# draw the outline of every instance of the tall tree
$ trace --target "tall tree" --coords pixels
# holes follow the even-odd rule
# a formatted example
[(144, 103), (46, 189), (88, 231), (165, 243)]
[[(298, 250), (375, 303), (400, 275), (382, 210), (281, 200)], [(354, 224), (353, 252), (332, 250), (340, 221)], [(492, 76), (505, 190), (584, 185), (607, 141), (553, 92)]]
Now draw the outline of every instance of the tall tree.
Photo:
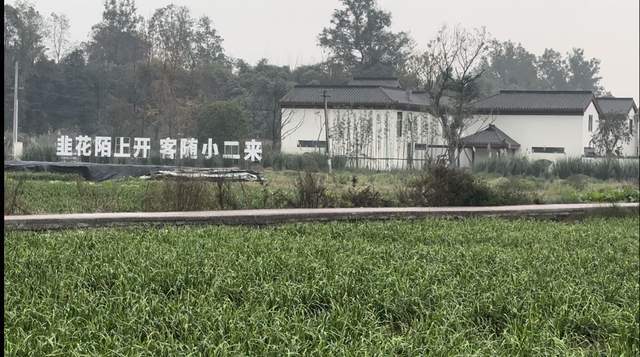
[(278, 102), (293, 85), (290, 69), (286, 66), (278, 66), (269, 64), (266, 59), (262, 59), (255, 67), (244, 66), (238, 73), (240, 84), (245, 91), (243, 99), (249, 112), (251, 122), (252, 134), (271, 139), (276, 148), (280, 142), (281, 126), (281, 115)]
[(402, 68), (410, 54), (411, 42), (406, 32), (393, 33), (389, 28), (391, 24), (391, 14), (378, 8), (376, 0), (342, 0), (342, 8), (334, 10), (330, 26), (323, 29), (318, 38), (319, 45), (329, 51), (333, 61), (341, 64), (349, 69), (365, 70), (369, 67), (380, 64), (392, 66), (396, 70)]
[(539, 57), (537, 58), (536, 65), (541, 89), (548, 90), (565, 90), (569, 88), (567, 81), (569, 76), (566, 62), (560, 53), (551, 49), (545, 49), (544, 53)]
[(495, 40), (491, 42), (489, 53), (487, 57), (486, 70), (482, 79), (483, 91), (487, 94), (491, 94), (501, 89), (537, 89), (539, 85), (536, 64), (536, 56), (528, 51), (520, 44), (516, 44), (510, 41), (502, 42)]
[[(24, 87), (25, 79), (30, 77), (33, 72), (36, 61), (43, 56), (46, 48), (43, 42), (47, 34), (45, 23), (44, 19), (31, 3), (23, 1), (17, 1), (14, 6), (4, 4), (4, 119), (4, 128), (11, 127), (11, 122), (13, 106), (13, 93), (14, 63), (18, 61), (20, 68), (19, 81), (19, 87)], [(19, 114), (21, 121), (24, 116), (24, 112), (29, 106), (29, 102), (22, 97), (24, 92), (20, 92), (21, 101)]]
[(49, 36), (50, 50), (53, 58), (56, 63), (60, 62), (68, 47), (69, 42), (68, 38), (70, 26), (69, 20), (67, 16), (63, 14), (57, 14), (53, 12), (50, 15), (48, 20), (49, 24)]
[(75, 49), (62, 58), (58, 65), (61, 69), (64, 82), (63, 87), (60, 91), (64, 97), (64, 111), (60, 114), (72, 121), (72, 125), (78, 128), (80, 132), (88, 134), (96, 132), (96, 123), (94, 119), (95, 97), (92, 92), (92, 86), (87, 69), (86, 55), (82, 49)]
[[(20, 104), (20, 112), (23, 112), (24, 118), (20, 122), (20, 129), (25, 132), (41, 134), (53, 129), (64, 127), (70, 127), (69, 122), (69, 118), (65, 118), (60, 115), (66, 106), (66, 95), (61, 91), (64, 80), (59, 69), (53, 61), (41, 56), (34, 64), (32, 72), (25, 80), (25, 88), (30, 89), (25, 92)], [(27, 106), (21, 104), (28, 103)]]
[(417, 59), (418, 63), (415, 67), (417, 74), (432, 99), (427, 111), (440, 122), (443, 137), (447, 146), (447, 161), (450, 166), (457, 165), (458, 161), (461, 135), (473, 120), (473, 102), (480, 97), (479, 81), (484, 71), (483, 63), (488, 51), (488, 35), (484, 29), (467, 30), (459, 27), (453, 28), (442, 27), (435, 38), (429, 42), (427, 51)]
[(187, 69), (192, 65), (193, 61), (192, 43), (193, 43), (195, 20), (191, 17), (189, 9), (184, 6), (176, 6), (172, 4), (156, 10), (149, 21), (148, 25), (149, 37), (152, 42), (154, 57), (159, 59), (166, 68), (174, 72), (180, 69)]
[(590, 90), (599, 95), (603, 93), (604, 89), (600, 83), (601, 79), (599, 75), (600, 67), (600, 60), (593, 58), (587, 59), (584, 55), (584, 50), (579, 48), (575, 48), (567, 55), (568, 73), (568, 87), (574, 90)]
[(195, 66), (207, 66), (217, 62), (225, 62), (226, 60), (222, 44), (223, 40), (216, 30), (213, 26), (212, 21), (209, 17), (203, 16), (198, 20), (194, 34), (193, 43), (194, 41), (194, 54), (193, 59)]
[(105, 0), (101, 22), (92, 27), (92, 35), (90, 40), (85, 46), (88, 58), (87, 77), (92, 82), (93, 94), (95, 98), (95, 119), (96, 127), (103, 131), (120, 134), (119, 129), (132, 126), (131, 121), (137, 121), (136, 118), (141, 115), (137, 92), (136, 73), (140, 63), (144, 61), (147, 44), (142, 34), (141, 27), (143, 20), (141, 16), (137, 14), (137, 9), (134, 0)]
[(190, 10), (186, 7), (171, 4), (155, 11), (148, 23), (148, 36), (153, 47), (152, 55), (164, 64), (166, 68), (175, 71), (179, 69), (188, 70), (198, 67), (205, 67), (214, 63), (227, 62), (222, 44), (223, 40), (214, 27), (211, 19), (205, 16), (195, 19), (191, 16)]
[(93, 26), (92, 31), (92, 38), (87, 47), (87, 52), (91, 62), (108, 63), (120, 65), (133, 63), (143, 58), (145, 44), (140, 31), (140, 26), (143, 20), (141, 16), (137, 14), (137, 9), (134, 0), (106, 0), (104, 4), (104, 8), (101, 22)]
[[(227, 92), (232, 91), (227, 85), (233, 88), (233, 83), (230, 79), (231, 65), (224, 55), (221, 37), (213, 27), (211, 19), (203, 17), (197, 20), (192, 17), (189, 9), (183, 6), (168, 5), (155, 11), (147, 25), (147, 36), (152, 46), (151, 56), (154, 63), (159, 63), (162, 67), (159, 71), (159, 76), (153, 80), (151, 92), (160, 123), (171, 133), (180, 128), (192, 128), (195, 124), (191, 126), (192, 111), (212, 100), (226, 99)], [(214, 78), (213, 74), (219, 74), (220, 78)], [(206, 92), (206, 88), (212, 88), (212, 92)], [(216, 84), (226, 86), (220, 89)]]

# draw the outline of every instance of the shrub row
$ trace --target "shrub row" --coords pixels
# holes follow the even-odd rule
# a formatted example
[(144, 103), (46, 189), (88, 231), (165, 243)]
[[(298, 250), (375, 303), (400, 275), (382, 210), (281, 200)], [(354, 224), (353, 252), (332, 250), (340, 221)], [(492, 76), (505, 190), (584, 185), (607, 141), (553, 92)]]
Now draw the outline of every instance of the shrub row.
[(566, 178), (572, 175), (580, 174), (604, 180), (608, 179), (623, 180), (638, 180), (640, 173), (640, 164), (638, 159), (621, 160), (619, 159), (592, 159), (569, 158), (557, 160), (553, 166), (553, 171), (554, 175), (560, 178)]
[(529, 176), (544, 177), (549, 175), (549, 169), (552, 164), (552, 162), (548, 160), (540, 160), (532, 161), (523, 156), (524, 157), (495, 157), (480, 161), (474, 164), (473, 170), (477, 172), (482, 172), (495, 173), (504, 176), (515, 176), (519, 175), (524, 176)]
[(511, 176), (522, 175), (540, 177), (557, 177), (563, 179), (576, 175), (583, 175), (604, 180), (612, 179), (619, 180), (638, 180), (640, 173), (640, 164), (639, 160), (627, 159), (603, 158), (594, 159), (572, 158), (559, 159), (554, 162), (547, 160), (538, 160), (532, 161), (525, 157), (495, 157), (475, 163), (472, 170), (475, 172), (483, 172), (499, 174), (503, 176)]

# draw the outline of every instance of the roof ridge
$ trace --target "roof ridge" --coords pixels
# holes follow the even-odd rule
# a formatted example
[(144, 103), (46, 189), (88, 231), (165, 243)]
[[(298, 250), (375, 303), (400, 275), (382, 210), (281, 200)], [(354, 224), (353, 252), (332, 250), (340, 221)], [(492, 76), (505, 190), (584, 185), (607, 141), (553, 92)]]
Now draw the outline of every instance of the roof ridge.
[(315, 85), (306, 84), (302, 85), (295, 85), (294, 88), (384, 88), (389, 89), (404, 90), (403, 88), (397, 87), (386, 86), (378, 85), (350, 85), (346, 84), (336, 85)]
[(359, 76), (356, 76), (352, 77), (352, 80), (399, 80), (399, 78), (397, 77), (391, 77), (381, 76), (375, 77)]
[(601, 99), (606, 100), (634, 100), (634, 98), (632, 97), (596, 97), (596, 99), (601, 100)]
[[(393, 99), (386, 91), (386, 89), (391, 89), (389, 88), (380, 87), (381, 90), (384, 94), (391, 102), (395, 103), (399, 103), (399, 101)], [(401, 89), (399, 88), (394, 88), (397, 89)]]
[(500, 90), (499, 94), (504, 93), (525, 93), (546, 94), (593, 94), (593, 91), (589, 90)]
[(501, 94), (502, 93), (497, 93), (486, 97), (477, 99), (477, 100), (470, 104), (475, 105), (482, 102), (486, 100), (497, 96)]

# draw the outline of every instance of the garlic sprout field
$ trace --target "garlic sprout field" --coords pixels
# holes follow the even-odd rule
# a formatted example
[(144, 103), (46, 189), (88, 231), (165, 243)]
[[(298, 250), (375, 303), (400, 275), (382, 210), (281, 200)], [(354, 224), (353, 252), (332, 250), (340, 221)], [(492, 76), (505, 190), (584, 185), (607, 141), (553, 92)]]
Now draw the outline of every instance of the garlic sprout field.
[(502, 220), (496, 219), (433, 220), (285, 225), (265, 228), (233, 227), (208, 227), (97, 229), (51, 232), (5, 232), (4, 351), (9, 355), (290, 355), (559, 355), (576, 354), (637, 355), (639, 351), (639, 218), (594, 218), (581, 221)]

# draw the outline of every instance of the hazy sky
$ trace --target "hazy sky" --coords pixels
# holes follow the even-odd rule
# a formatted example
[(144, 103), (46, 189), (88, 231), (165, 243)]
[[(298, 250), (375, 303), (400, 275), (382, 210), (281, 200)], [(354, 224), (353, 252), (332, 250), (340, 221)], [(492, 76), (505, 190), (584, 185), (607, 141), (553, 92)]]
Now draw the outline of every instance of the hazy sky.
[[(548, 47), (566, 54), (572, 47), (584, 48), (586, 56), (600, 59), (604, 87), (617, 96), (633, 96), (637, 103), (640, 96), (639, 23), (639, 0), (459, 0), (379, 0), (380, 7), (392, 13), (393, 29), (409, 32), (419, 48), (423, 48), (443, 24), (460, 24), (466, 27), (485, 26), (496, 39), (518, 42), (538, 56)], [(294, 66), (313, 63), (323, 59), (323, 53), (317, 45), (317, 36), (323, 27), (328, 25), (332, 12), (339, 4), (338, 0), (162, 0), (136, 0), (140, 14), (147, 18), (158, 8), (172, 3), (189, 7), (194, 17), (206, 15), (212, 19), (215, 27), (224, 39), (226, 54), (254, 63), (261, 58), (268, 58), (270, 63)], [(92, 25), (100, 20), (103, 7), (103, 0), (31, 0), (42, 15), (52, 12), (64, 13), (70, 18), (72, 39), (78, 43), (87, 39)]]

